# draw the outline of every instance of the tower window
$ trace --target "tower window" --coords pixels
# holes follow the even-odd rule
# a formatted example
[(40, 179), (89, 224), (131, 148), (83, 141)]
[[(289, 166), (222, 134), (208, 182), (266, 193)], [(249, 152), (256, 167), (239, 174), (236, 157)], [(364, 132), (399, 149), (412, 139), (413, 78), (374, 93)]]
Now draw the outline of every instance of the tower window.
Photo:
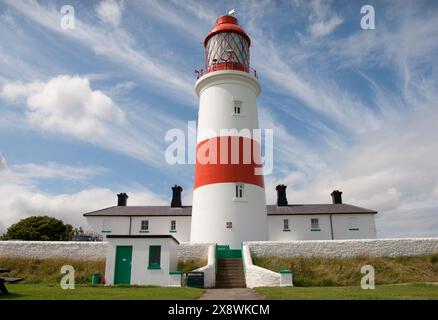
[(289, 219), (284, 219), (283, 222), (283, 231), (287, 231), (291, 230), (289, 228)]
[(176, 232), (176, 220), (171, 220), (170, 232)]
[(312, 218), (311, 221), (311, 231), (320, 231), (319, 223), (319, 219), (315, 218)]
[(234, 101), (234, 113), (232, 114), (237, 115), (241, 115), (243, 114), (243, 110), (242, 101)]
[(235, 198), (240, 199), (242, 199), (244, 196), (244, 185), (242, 184), (236, 184), (235, 187)]
[(143, 231), (148, 231), (149, 229), (149, 221), (147, 220), (142, 220), (141, 222), (141, 226), (140, 230)]

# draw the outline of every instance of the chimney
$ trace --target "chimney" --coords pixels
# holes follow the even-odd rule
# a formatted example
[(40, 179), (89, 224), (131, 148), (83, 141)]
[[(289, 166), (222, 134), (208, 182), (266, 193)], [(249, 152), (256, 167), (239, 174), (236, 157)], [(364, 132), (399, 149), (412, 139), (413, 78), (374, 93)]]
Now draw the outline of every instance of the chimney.
[(182, 187), (175, 184), (172, 188), (172, 194), (171, 207), (173, 208), (178, 207), (182, 207), (181, 196), (183, 189)]
[(342, 192), (337, 190), (334, 190), (331, 194), (332, 199), (332, 203), (335, 204), (342, 204)]
[(286, 188), (288, 187), (282, 184), (280, 184), (276, 186), (277, 196), (277, 206), (286, 206), (288, 205), (288, 201), (286, 195)]
[(117, 206), (127, 206), (127, 202), (128, 196), (126, 193), (119, 193), (121, 194), (117, 194), (118, 199), (118, 203)]

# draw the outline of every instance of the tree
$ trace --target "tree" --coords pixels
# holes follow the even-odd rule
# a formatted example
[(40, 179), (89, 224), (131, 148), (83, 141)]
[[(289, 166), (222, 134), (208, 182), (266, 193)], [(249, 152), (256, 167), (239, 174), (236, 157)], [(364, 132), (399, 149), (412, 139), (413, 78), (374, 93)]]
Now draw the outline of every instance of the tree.
[(13, 240), (11, 239), (22, 240), (47, 241), (66, 241), (71, 239), (73, 232), (73, 227), (69, 224), (65, 224), (60, 220), (53, 217), (45, 216), (32, 216), (21, 220), (17, 223), (9, 227), (6, 233), (3, 237), (3, 240)]

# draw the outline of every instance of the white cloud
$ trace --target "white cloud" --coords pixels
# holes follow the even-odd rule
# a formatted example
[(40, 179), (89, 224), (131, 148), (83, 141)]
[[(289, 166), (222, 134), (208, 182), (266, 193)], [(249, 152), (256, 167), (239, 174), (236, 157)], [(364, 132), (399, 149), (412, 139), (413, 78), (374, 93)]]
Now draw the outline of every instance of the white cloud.
[(0, 154), (0, 172), (7, 169), (7, 167), (8, 169), (6, 160), (1, 153)]
[(45, 83), (31, 83), (27, 84), (17, 83), (11, 83), (4, 85), (1, 94), (5, 99), (16, 100), (24, 97), (26, 104), (26, 115), (29, 122), (34, 125), (46, 131), (70, 135), (84, 139), (93, 139), (106, 133), (106, 123), (123, 123), (125, 115), (119, 107), (115, 105), (111, 98), (107, 96), (98, 90), (92, 90), (88, 79), (75, 76), (61, 75), (51, 79)]
[(11, 167), (17, 177), (27, 179), (54, 179), (77, 180), (86, 180), (95, 176), (108, 172), (108, 169), (98, 166), (78, 166), (64, 165), (51, 162), (52, 163), (40, 164), (31, 163), (21, 164), (16, 164)]
[(438, 183), (434, 189), (433, 189), (432, 193), (433, 197), (438, 198)]
[(309, 16), (309, 20), (311, 23), (309, 26), (310, 35), (314, 38), (317, 38), (325, 36), (333, 32), (343, 21), (343, 20), (332, 12), (329, 5), (329, 1), (318, 0), (314, 0), (310, 2), (310, 6), (312, 10), (312, 14)]
[[(180, 65), (171, 65), (167, 62), (163, 62), (163, 54), (169, 50), (158, 47), (150, 47), (146, 49), (138, 45), (130, 34), (120, 27), (110, 31), (95, 24), (87, 23), (79, 18), (77, 14), (75, 19), (76, 29), (72, 32), (67, 32), (59, 27), (59, 11), (52, 6), (44, 6), (35, 1), (11, 0), (2, 0), (31, 20), (54, 32), (77, 41), (84, 46), (89, 48), (97, 55), (103, 56), (116, 63), (118, 63), (138, 75), (140, 80), (155, 88), (160, 88), (156, 92), (166, 97), (171, 96), (187, 105), (196, 106), (193, 102), (196, 98), (192, 87), (193, 77), (182, 70)], [(167, 90), (162, 90), (163, 87), (172, 88)], [(151, 37), (155, 35), (150, 34)]]
[(119, 26), (122, 17), (122, 13), (124, 9), (124, 2), (122, 1), (109, 0), (105, 0), (100, 2), (96, 8), (96, 11), (100, 19), (105, 22), (109, 23), (115, 27)]
[(343, 21), (342, 19), (336, 16), (324, 21), (318, 21), (310, 25), (309, 29), (312, 37), (316, 38), (328, 35), (329, 34), (334, 31), (335, 28), (340, 25)]
[(0, 229), (0, 235), (12, 224), (23, 218), (32, 215), (50, 215), (61, 219), (66, 223), (70, 223), (76, 226), (87, 227), (83, 213), (111, 206), (116, 205), (116, 194), (121, 190), (129, 194), (129, 205), (162, 205), (168, 203), (164, 198), (145, 188), (136, 186), (117, 186), (118, 191), (107, 188), (89, 188), (76, 193), (66, 194), (51, 194), (41, 190), (33, 183), (33, 179), (42, 178), (75, 179), (87, 179), (106, 170), (104, 168), (90, 166), (76, 167), (59, 164), (38, 165), (32, 164), (6, 166), (6, 159), (0, 153), (0, 199), (0, 210), (1, 214)]

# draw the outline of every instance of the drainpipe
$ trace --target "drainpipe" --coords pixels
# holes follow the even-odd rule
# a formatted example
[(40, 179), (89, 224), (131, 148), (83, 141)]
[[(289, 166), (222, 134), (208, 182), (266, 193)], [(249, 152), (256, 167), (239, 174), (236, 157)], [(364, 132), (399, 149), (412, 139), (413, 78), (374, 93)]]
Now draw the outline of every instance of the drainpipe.
[(129, 237), (131, 234), (132, 220), (132, 216), (128, 217), (130, 218), (129, 227)]
[(331, 237), (333, 241), (334, 239), (333, 224), (332, 221), (332, 214), (330, 214), (330, 221), (331, 233)]

